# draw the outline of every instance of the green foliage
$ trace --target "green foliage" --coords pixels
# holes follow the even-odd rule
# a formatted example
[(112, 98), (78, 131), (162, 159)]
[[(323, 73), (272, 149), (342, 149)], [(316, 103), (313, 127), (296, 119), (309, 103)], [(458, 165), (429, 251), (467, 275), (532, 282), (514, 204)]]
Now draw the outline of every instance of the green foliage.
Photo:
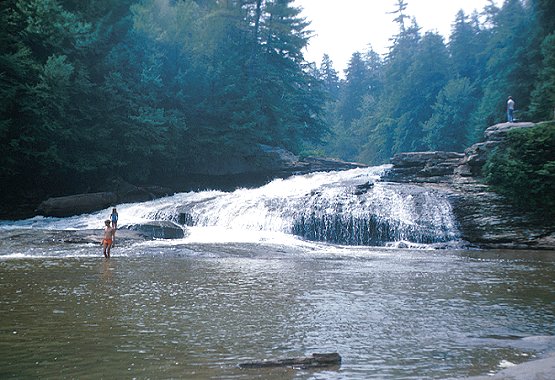
[(428, 133), (427, 140), (429, 148), (433, 150), (463, 152), (468, 146), (466, 139), (469, 127), (469, 116), (476, 101), (475, 90), (467, 77), (455, 79), (448, 82), (438, 95), (436, 102), (433, 107), (433, 113), (424, 126), (424, 130)]
[(472, 116), (474, 123), (474, 130), (472, 136), (474, 140), (478, 140), (486, 128), (493, 124), (506, 121), (506, 100), (510, 94), (516, 101), (515, 109), (518, 113), (517, 118), (523, 119), (530, 102), (530, 96), (535, 80), (539, 58), (539, 42), (537, 36), (537, 25), (535, 15), (532, 8), (526, 6), (519, 0), (507, 0), (500, 9), (493, 6), (487, 9), (489, 20), (492, 25), (491, 30), (487, 31), (487, 43), (485, 47), (485, 53), (487, 58), (480, 80), (483, 94), (476, 111)]
[(391, 73), (404, 79), (402, 96), (397, 95), (386, 101), (393, 101), (396, 110), (395, 114), (400, 116), (395, 131), (394, 153), (409, 151), (417, 151), (426, 149), (425, 135), (422, 124), (432, 116), (432, 107), (440, 91), (447, 84), (449, 62), (448, 53), (441, 37), (437, 34), (427, 33), (418, 44), (404, 78), (401, 72)]
[(308, 41), (308, 22), (301, 17), (292, 0), (199, 1), (145, 0), (5, 0), (0, 8), (0, 44), (0, 147), (4, 155), (0, 159), (0, 181), (4, 184), (0, 198), (10, 194), (39, 192), (61, 195), (83, 190), (102, 189), (108, 178), (117, 176), (132, 182), (162, 183), (183, 176), (208, 162), (213, 166), (232, 157), (248, 155), (257, 144), (279, 145), (299, 153), (308, 144), (319, 140), (326, 131), (322, 116), (324, 96), (320, 82), (309, 74), (302, 52)]
[(319, 71), (315, 74), (323, 83), (324, 89), (329, 95), (331, 99), (336, 100), (339, 94), (339, 85), (340, 83), (337, 71), (334, 69), (332, 60), (330, 58), (327, 54), (324, 54), (322, 60)]
[[(205, 0), (4, 0), (0, 9), (0, 145), (0, 183), (0, 199), (35, 192), (57, 195), (100, 188), (108, 177), (117, 176), (133, 182), (167, 182), (207, 164), (216, 165), (236, 156), (249, 156), (257, 144), (277, 145), (298, 153), (310, 151), (373, 164), (387, 162), (394, 153), (427, 149), (460, 150), (480, 137), (485, 127), (505, 119), (505, 101), (509, 94), (515, 98), (520, 118), (539, 120), (551, 117), (555, 103), (554, 34), (550, 0), (507, 0), (500, 9), (491, 2), (484, 11), (485, 23), (476, 15), (457, 14), (448, 46), (437, 33), (421, 33), (416, 21), (406, 14), (407, 1), (397, 1), (392, 18), (400, 27), (385, 58), (371, 50), (353, 53), (344, 79), (339, 79), (330, 59), (325, 56), (319, 69), (304, 60), (303, 53), (310, 36), (309, 25), (292, 0), (253, 0), (231, 1)], [(549, 177), (550, 165), (536, 171)]]
[(506, 144), (496, 150), (489, 158), (484, 168), (485, 178), (494, 190), (504, 195), (516, 205), (523, 209), (535, 212), (546, 217), (555, 217), (555, 123), (543, 123), (533, 128), (513, 130), (509, 132)]
[(537, 83), (531, 95), (532, 99), (531, 103), (530, 112), (531, 116), (536, 120), (546, 120), (555, 119), (555, 32), (546, 37), (541, 45), (541, 49), (543, 60), (543, 64), (541, 70), (539, 71)]
[[(399, 33), (392, 38), (393, 43), (384, 59), (374, 57), (375, 53), (370, 49), (368, 54), (355, 53), (349, 63), (345, 79), (340, 81), (338, 95), (330, 93), (326, 117), (333, 133), (322, 148), (327, 154), (348, 160), (355, 160), (371, 164), (387, 163), (394, 153), (432, 149), (437, 150), (460, 151), (481, 139), (487, 127), (506, 120), (506, 102), (509, 94), (516, 100), (517, 119), (537, 121), (551, 119), (555, 108), (555, 61), (552, 14), (553, 6), (552, 1), (536, 0), (506, 0), (500, 8), (490, 1), (482, 12), (467, 16), (461, 10), (456, 16), (447, 46), (438, 34), (428, 32), (422, 35), (415, 19), (406, 13), (407, 1), (396, 1), (392, 19), (399, 25)], [(329, 62), (323, 61), (319, 75), (323, 79), (329, 70)]]

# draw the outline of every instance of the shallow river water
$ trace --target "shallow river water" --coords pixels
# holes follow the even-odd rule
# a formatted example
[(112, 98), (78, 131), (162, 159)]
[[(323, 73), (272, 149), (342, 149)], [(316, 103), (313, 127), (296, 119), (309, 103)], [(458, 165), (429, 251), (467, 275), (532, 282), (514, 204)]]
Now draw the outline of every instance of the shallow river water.
[[(0, 239), (0, 378), (179, 378), (218, 379), (410, 379), (463, 377), (499, 371), (503, 367), (534, 359), (555, 349), (555, 252), (463, 251), (349, 247), (311, 243), (280, 244), (272, 242), (212, 244), (187, 241), (169, 243), (158, 241), (115, 247), (111, 260), (102, 259), (99, 245), (23, 242), (12, 237)], [(308, 355), (317, 352), (337, 352), (344, 358), (340, 367), (322, 370), (285, 369), (239, 369), (238, 363)]]

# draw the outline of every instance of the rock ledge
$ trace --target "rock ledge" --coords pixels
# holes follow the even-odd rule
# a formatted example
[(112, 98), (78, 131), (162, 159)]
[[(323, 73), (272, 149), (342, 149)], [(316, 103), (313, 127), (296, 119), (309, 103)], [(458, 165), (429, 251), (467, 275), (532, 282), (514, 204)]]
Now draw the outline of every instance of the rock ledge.
[(485, 141), (468, 147), (464, 153), (448, 152), (417, 152), (396, 154), (391, 160), (392, 168), (384, 175), (383, 180), (395, 182), (420, 184), (421, 186), (437, 188), (448, 193), (463, 239), (473, 246), (497, 249), (555, 249), (555, 222), (542, 220), (536, 215), (517, 210), (502, 196), (489, 190), (481, 176), (482, 168), (493, 149), (504, 143), (508, 130), (535, 127), (535, 123), (502, 123), (487, 128), (484, 134)]

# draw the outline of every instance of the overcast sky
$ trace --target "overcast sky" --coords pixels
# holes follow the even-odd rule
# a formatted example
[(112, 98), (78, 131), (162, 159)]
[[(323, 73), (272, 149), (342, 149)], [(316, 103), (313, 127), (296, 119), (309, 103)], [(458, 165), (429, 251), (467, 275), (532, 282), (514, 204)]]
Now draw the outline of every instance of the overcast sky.
[[(342, 75), (352, 54), (356, 51), (365, 52), (370, 44), (377, 53), (385, 54), (391, 44), (390, 38), (398, 33), (398, 26), (393, 20), (395, 16), (389, 13), (396, 9), (397, 0), (295, 0), (295, 5), (303, 8), (302, 15), (312, 22), (309, 28), (314, 34), (310, 41), (310, 45), (305, 53), (305, 58), (311, 62), (321, 63), (322, 56), (325, 52), (331, 57), (335, 69)], [(428, 31), (437, 31), (447, 40), (457, 12), (462, 8), (468, 16), (475, 10), (482, 11), (488, 0), (406, 0), (407, 7), (406, 14), (415, 17), (418, 24), (421, 28), (421, 33)], [(499, 6), (504, 2), (501, 0), (494, 0), (495, 4)]]

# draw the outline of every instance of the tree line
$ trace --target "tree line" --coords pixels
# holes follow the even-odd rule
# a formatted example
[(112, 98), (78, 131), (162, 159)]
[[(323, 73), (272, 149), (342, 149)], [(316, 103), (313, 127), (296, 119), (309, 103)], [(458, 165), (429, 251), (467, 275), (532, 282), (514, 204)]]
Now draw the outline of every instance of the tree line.
[(64, 195), (82, 191), (97, 191), (106, 185), (106, 179), (118, 177), (136, 184), (170, 182), (210, 163), (224, 162), (233, 156), (250, 156), (259, 144), (283, 147), (297, 154), (318, 154), (373, 164), (385, 163), (395, 152), (431, 149), (460, 150), (479, 139), (484, 128), (503, 119), (506, 97), (511, 94), (517, 103), (518, 118), (529, 120), (549, 119), (555, 103), (555, 51), (554, 4), (552, 0), (506, 0), (501, 8), (489, 4), (481, 13), (457, 15), (448, 43), (435, 32), (422, 33), (416, 21), (406, 14), (406, 0), (398, 0), (392, 18), (400, 26), (387, 55), (381, 56), (372, 50), (353, 53), (343, 80), (325, 55), (320, 65), (306, 61), (302, 53), (311, 36), (309, 21), (300, 16), (301, 10), (290, 0), (29, 0), (4, 0), (0, 6), (0, 138), (0, 201), (9, 208), (11, 203), (48, 195)]

